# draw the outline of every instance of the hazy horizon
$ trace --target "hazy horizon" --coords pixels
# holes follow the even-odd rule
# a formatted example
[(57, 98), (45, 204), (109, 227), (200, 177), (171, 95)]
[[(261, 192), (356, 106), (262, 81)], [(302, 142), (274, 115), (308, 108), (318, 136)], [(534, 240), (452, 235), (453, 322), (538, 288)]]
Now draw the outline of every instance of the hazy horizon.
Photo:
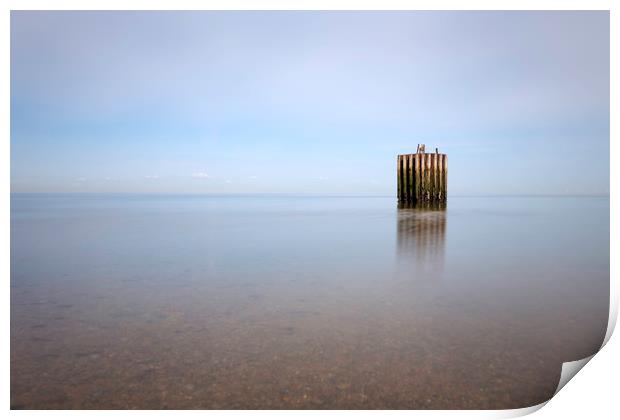
[[(103, 192), (81, 191), (51, 191), (47, 192), (37, 191), (12, 191), (11, 194), (20, 195), (128, 195), (162, 195), (195, 196), (282, 196), (317, 197), (344, 197), (353, 198), (357, 197), (366, 198), (377, 198), (394, 197), (393, 193), (378, 193), (374, 194), (368, 193), (323, 193), (319, 192), (315, 193), (281, 192), (182, 192), (168, 191), (146, 192), (138, 192), (134, 191), (118, 192), (109, 191)], [(610, 198), (610, 193), (603, 194), (451, 194), (450, 197), (467, 198), (483, 197), (494, 198), (500, 198), (504, 197), (511, 198), (524, 197), (537, 198), (569, 198), (573, 197)]]
[(609, 15), (608, 11), (482, 12), (128, 12), (40, 12), (12, 11), (11, 16), (11, 192), (48, 192), (225, 194), (256, 193), (390, 195), (396, 191), (396, 154), (414, 153), (418, 142), (449, 155), (449, 196), (496, 195), (609, 195)]

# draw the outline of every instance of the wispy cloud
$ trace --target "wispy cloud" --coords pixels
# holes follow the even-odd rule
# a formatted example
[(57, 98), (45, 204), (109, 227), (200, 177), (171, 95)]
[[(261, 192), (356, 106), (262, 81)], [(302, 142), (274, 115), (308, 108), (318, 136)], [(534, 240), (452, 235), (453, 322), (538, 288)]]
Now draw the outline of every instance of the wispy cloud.
[(194, 172), (192, 175), (193, 178), (198, 179), (205, 179), (210, 178), (210, 176), (207, 172), (203, 171), (198, 171), (200, 172)]
[(144, 178), (147, 179), (158, 179), (160, 178), (159, 175), (145, 175)]

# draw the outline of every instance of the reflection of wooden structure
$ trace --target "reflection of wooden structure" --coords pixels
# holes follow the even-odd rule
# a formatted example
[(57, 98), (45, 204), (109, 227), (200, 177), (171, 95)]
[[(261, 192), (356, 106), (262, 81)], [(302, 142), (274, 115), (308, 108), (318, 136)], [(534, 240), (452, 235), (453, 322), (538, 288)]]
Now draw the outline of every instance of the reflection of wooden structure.
[(438, 153), (438, 149), (433, 153), (426, 153), (424, 144), (418, 145), (416, 154), (398, 155), (397, 160), (398, 202), (403, 203), (445, 202), (447, 198), (447, 155)]
[(445, 238), (447, 221), (446, 220), (445, 203), (437, 203), (428, 202), (420, 204), (414, 205), (399, 204), (397, 228), (397, 238), (398, 254), (404, 256), (409, 257), (414, 256), (417, 263), (432, 264), (441, 264), (443, 260)]

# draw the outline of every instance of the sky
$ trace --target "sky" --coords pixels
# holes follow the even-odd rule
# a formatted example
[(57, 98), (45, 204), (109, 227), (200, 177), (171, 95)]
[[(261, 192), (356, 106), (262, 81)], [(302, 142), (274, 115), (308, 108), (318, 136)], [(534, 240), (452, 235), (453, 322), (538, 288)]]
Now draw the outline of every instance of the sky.
[(116, 12), (12, 11), (11, 20), (11, 191), (18, 192), (281, 193), (388, 195), (396, 193), (396, 155), (415, 152), (418, 142), (449, 155), (449, 195), (542, 194), (609, 195), (609, 15), (607, 11), (493, 12)]

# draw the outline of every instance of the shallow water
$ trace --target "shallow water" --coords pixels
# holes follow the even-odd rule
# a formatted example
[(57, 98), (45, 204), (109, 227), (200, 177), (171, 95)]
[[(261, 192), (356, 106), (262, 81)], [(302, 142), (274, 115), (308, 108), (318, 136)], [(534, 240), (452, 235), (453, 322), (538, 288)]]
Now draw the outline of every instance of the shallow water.
[(609, 302), (609, 198), (451, 197), (446, 210), (398, 209), (393, 197), (353, 197), (13, 194), (11, 198), (11, 404), (13, 408), (512, 408), (534, 405), (551, 397), (559, 380), (562, 362), (586, 357), (599, 349), (606, 330)]

